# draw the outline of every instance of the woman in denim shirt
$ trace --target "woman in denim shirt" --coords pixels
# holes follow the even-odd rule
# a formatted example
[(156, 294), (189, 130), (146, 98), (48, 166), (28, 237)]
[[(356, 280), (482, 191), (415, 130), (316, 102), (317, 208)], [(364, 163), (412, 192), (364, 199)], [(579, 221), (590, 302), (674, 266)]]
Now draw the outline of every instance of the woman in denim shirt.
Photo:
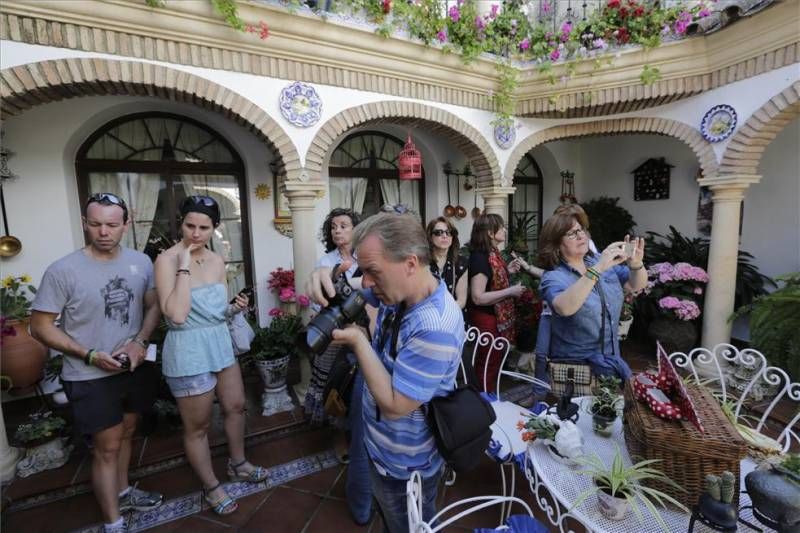
[[(589, 236), (576, 215), (566, 212), (556, 212), (544, 225), (540, 240), (540, 264), (548, 271), (543, 275), (540, 291), (552, 310), (550, 358), (556, 360), (569, 360), (588, 363), (596, 375), (612, 374), (626, 380), (630, 375), (630, 369), (620, 356), (617, 329), (625, 290), (636, 291), (643, 289), (648, 281), (643, 263), (644, 240), (639, 238), (630, 241), (626, 234), (624, 241), (611, 243), (599, 255), (589, 252)], [(629, 256), (625, 249), (629, 241), (634, 247)]]

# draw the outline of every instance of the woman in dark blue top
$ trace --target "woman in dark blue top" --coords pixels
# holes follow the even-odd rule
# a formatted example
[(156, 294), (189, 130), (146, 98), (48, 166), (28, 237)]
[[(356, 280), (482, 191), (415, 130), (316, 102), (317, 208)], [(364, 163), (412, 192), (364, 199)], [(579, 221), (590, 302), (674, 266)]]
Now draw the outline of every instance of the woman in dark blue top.
[[(612, 243), (599, 254), (589, 252), (590, 237), (574, 214), (558, 211), (544, 224), (540, 238), (539, 263), (548, 271), (543, 275), (540, 289), (543, 296), (553, 311), (551, 333), (550, 358), (556, 360), (570, 360), (589, 363), (596, 375), (613, 374), (626, 380), (631, 374), (629, 367), (620, 357), (617, 329), (625, 290), (636, 291), (643, 289), (648, 281), (643, 263), (644, 240), (639, 238), (630, 241), (627, 235), (624, 240)], [(629, 241), (634, 249), (628, 248)]]

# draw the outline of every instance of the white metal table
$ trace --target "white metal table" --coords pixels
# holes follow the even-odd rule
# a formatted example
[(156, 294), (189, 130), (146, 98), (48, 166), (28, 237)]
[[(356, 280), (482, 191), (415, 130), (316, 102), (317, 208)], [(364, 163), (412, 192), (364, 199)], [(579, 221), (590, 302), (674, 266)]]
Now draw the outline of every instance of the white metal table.
[[(579, 466), (568, 466), (556, 460), (542, 442), (536, 441), (529, 444), (525, 473), (538, 506), (542, 509), (553, 526), (562, 533), (572, 531), (571, 526), (576, 522), (584, 526), (587, 531), (602, 533), (655, 533), (662, 530), (655, 519), (641, 502), (637, 503), (642, 515), (641, 523), (631, 510), (623, 521), (613, 521), (602, 516), (597, 508), (595, 496), (589, 497), (576, 508), (571, 510), (572, 504), (586, 490), (592, 487), (592, 480), (587, 476), (578, 474)], [(618, 446), (626, 467), (631, 465), (622, 430), (622, 421), (619, 417), (614, 423), (612, 437), (601, 437), (592, 431), (591, 416), (586, 412), (590, 396), (573, 399), (582, 406), (577, 424), (584, 437), (584, 454), (596, 453), (605, 463), (610, 466)], [(671, 532), (680, 533), (687, 531), (691, 515), (671, 506), (664, 509), (658, 508), (662, 517)], [(744, 476), (756, 466), (752, 460), (744, 459), (741, 465), (741, 486), (744, 487)], [(757, 526), (763, 531), (771, 531), (760, 524), (748, 509), (740, 512), (743, 519)], [(703, 533), (714, 531), (696, 520), (694, 532)], [(747, 493), (740, 493), (740, 509), (750, 504)], [(739, 531), (746, 532), (753, 531), (740, 522)]]

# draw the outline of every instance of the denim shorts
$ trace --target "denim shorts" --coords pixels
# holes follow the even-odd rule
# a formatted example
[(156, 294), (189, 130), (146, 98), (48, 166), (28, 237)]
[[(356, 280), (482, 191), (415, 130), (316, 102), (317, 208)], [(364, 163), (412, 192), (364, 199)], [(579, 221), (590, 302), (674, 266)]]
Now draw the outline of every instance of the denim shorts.
[(200, 395), (208, 392), (214, 389), (217, 383), (217, 379), (215, 373), (207, 372), (195, 375), (176, 377), (172, 377), (164, 376), (173, 396), (177, 398), (187, 397)]

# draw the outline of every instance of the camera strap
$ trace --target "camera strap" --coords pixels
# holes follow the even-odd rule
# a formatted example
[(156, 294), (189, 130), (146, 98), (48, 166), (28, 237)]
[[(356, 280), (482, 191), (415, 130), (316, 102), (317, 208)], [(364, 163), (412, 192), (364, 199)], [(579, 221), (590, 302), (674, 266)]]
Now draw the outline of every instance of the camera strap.
[[(391, 329), (390, 345), (389, 350), (389, 354), (393, 361), (396, 360), (397, 354), (397, 344), (399, 336), (399, 331), (402, 319), (405, 313), (407, 307), (405, 302), (401, 302), (398, 306), (391, 320), (388, 321), (384, 320), (387, 324), (382, 324), (382, 328), (380, 338), (385, 338), (386, 334), (383, 328), (387, 327)], [(380, 409), (376, 401), (376, 422), (381, 420)], [(381, 352), (385, 346), (381, 344)]]

